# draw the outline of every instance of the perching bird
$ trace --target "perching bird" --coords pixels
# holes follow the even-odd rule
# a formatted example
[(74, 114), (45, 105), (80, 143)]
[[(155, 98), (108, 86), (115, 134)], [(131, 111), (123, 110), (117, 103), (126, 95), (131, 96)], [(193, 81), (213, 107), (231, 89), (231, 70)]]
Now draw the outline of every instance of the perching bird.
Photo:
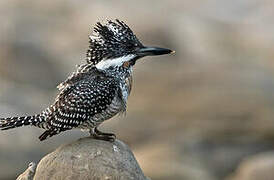
[(57, 96), (54, 103), (49, 107), (40, 113), (32, 116), (4, 118), (0, 118), (0, 129), (5, 130), (26, 125), (32, 125), (46, 130), (39, 138), (41, 141), (47, 138), (58, 134), (64, 131), (75, 128), (88, 129), (93, 138), (105, 140), (114, 141), (116, 137), (114, 134), (100, 132), (97, 128), (102, 122), (118, 114), (126, 111), (128, 97), (131, 91), (132, 81), (132, 75), (133, 67), (138, 59), (147, 56), (162, 55), (174, 52), (168, 49), (153, 47), (145, 47), (137, 38), (129, 27), (122, 21), (116, 20), (114, 21), (109, 21), (105, 24), (97, 23), (92, 34), (89, 38), (90, 45), (87, 52), (86, 63), (79, 66), (76, 71), (71, 74), (67, 79), (58, 86), (60, 92)]
[(30, 162), (32, 163), (29, 163), (28, 167), (22, 174), (18, 176), (16, 180), (33, 180), (33, 178), (35, 174), (36, 168), (36, 164), (34, 162)]

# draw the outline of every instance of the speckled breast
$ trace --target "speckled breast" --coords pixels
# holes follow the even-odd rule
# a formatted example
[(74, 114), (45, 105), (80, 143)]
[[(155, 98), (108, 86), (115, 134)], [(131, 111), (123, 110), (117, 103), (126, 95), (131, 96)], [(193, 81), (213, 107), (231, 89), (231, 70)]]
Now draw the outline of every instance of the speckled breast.
[[(96, 114), (88, 121), (83, 124), (82, 124), (81, 128), (86, 129), (90, 129), (99, 126), (102, 122), (111, 118), (120, 112), (125, 111), (125, 103), (118, 94), (114, 97), (114, 98), (111, 103), (105, 110), (100, 113)], [(127, 88), (128, 94), (128, 96), (131, 90), (132, 76), (130, 76), (124, 80), (126, 81), (124, 82)]]
[(107, 109), (98, 114), (96, 114), (92, 117), (91, 122), (93, 126), (91, 127), (95, 127), (102, 123), (104, 121), (111, 118), (123, 110), (123, 104), (122, 100), (117, 96), (119, 95), (115, 96), (112, 102), (108, 107)]

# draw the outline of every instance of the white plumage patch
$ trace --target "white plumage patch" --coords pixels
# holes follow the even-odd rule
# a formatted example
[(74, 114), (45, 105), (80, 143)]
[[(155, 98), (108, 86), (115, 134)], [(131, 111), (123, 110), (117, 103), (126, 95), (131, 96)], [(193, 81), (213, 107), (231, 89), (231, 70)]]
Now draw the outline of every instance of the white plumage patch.
[(112, 59), (109, 59), (103, 60), (96, 64), (96, 68), (102, 70), (108, 69), (108, 68), (112, 66), (113, 67), (118, 66), (122, 66), (123, 63), (132, 59), (135, 58), (135, 55), (131, 54), (129, 55), (120, 57)]

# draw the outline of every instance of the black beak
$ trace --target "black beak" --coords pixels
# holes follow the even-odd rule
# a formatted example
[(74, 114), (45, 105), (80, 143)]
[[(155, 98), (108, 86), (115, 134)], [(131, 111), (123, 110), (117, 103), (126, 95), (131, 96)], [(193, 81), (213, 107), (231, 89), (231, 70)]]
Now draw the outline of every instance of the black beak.
[(143, 47), (141, 48), (137, 51), (137, 55), (142, 57), (147, 56), (154, 56), (168, 54), (176, 52), (169, 49), (162, 48), (156, 47)]

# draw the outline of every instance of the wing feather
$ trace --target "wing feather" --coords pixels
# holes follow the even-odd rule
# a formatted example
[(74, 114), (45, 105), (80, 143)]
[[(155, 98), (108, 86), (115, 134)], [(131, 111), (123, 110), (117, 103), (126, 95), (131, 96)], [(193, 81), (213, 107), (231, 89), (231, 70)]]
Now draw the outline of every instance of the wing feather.
[(70, 85), (64, 89), (56, 99), (51, 116), (48, 120), (48, 123), (51, 127), (52, 131), (63, 131), (78, 127), (84, 122), (89, 121), (96, 114), (100, 113), (106, 109), (111, 103), (118, 91), (118, 86), (116, 81), (113, 78), (97, 76), (95, 77), (85, 78), (76, 83)]

